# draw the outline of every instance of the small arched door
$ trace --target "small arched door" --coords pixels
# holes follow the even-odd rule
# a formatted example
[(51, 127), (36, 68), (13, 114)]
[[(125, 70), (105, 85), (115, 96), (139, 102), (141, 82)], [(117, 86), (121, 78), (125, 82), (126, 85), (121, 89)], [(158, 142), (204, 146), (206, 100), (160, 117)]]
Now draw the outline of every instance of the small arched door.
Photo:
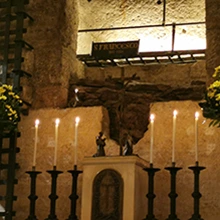
[(122, 220), (123, 195), (123, 180), (120, 174), (116, 171), (112, 169), (106, 169), (102, 171), (95, 177), (95, 178), (93, 182), (93, 188), (92, 209), (92, 220)]

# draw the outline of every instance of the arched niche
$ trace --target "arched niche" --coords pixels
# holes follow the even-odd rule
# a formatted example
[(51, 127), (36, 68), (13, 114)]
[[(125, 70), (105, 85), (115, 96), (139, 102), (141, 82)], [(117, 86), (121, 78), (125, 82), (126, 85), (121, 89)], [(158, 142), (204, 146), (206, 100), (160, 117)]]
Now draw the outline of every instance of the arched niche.
[(98, 173), (94, 179), (93, 184), (92, 206), (92, 220), (122, 220), (123, 212), (122, 213), (123, 201), (123, 193), (124, 187), (123, 180), (120, 174), (116, 171), (112, 169), (106, 169)]

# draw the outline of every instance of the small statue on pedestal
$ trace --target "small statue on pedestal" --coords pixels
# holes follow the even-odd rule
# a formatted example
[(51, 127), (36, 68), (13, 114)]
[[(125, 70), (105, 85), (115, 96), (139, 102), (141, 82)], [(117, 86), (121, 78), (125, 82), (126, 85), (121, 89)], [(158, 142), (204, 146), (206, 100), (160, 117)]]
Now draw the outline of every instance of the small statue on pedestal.
[(101, 132), (98, 133), (100, 134), (96, 137), (97, 153), (92, 156), (94, 157), (105, 156), (105, 152), (104, 148), (106, 144), (105, 143), (106, 138), (103, 138), (103, 133)]
[(123, 154), (124, 156), (133, 155), (133, 142), (132, 138), (129, 134), (125, 134), (124, 137), (124, 146), (125, 150), (124, 148)]

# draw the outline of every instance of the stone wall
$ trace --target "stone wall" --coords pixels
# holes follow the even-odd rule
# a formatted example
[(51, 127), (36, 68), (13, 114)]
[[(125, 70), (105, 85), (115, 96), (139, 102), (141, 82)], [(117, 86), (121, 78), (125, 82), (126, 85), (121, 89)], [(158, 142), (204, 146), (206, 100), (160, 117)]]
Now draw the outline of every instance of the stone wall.
[[(77, 50), (79, 54), (91, 54), (91, 42), (108, 42), (117, 41), (140, 40), (140, 51), (159, 50), (171, 50), (172, 27), (172, 23), (181, 24), (185, 24), (176, 26), (175, 50), (186, 49), (200, 49), (205, 47), (205, 24), (187, 25), (185, 23), (201, 22), (205, 22), (205, 1), (193, 0), (176, 1), (172, 0), (166, 1), (166, 9), (165, 18), (163, 15), (163, 4), (158, 4), (156, 0), (147, 1), (141, 0), (136, 1), (126, 0), (119, 1), (115, 0), (108, 1), (94, 0), (91, 1), (83, 0), (79, 2), (79, 24), (78, 45)], [(133, 27), (142, 26), (142, 28), (114, 29), (120, 27)], [(82, 30), (89, 30), (95, 29), (95, 31), (87, 31), (83, 32)], [(149, 26), (144, 29), (143, 26)], [(166, 26), (161, 25), (166, 23)]]
[[(77, 105), (81, 106), (102, 105), (108, 109), (111, 123), (110, 137), (120, 143), (120, 130), (117, 125), (123, 124), (122, 133), (129, 132), (135, 141), (135, 143), (143, 137), (147, 124), (143, 124), (139, 116), (149, 110), (149, 103), (160, 101), (175, 100), (199, 100), (203, 98), (203, 93), (205, 89), (207, 73), (206, 72), (205, 61), (199, 61), (194, 63), (165, 65), (131, 66), (98, 68), (85, 67), (83, 75), (78, 72), (78, 76), (79, 80), (74, 79), (70, 81), (69, 100), (68, 105), (71, 106), (75, 103), (74, 90), (77, 86), (79, 90), (80, 101)], [(140, 46), (139, 50), (141, 50), (142, 40), (147, 42), (148, 46), (151, 45), (153, 50), (171, 50), (171, 38), (172, 32), (170, 24), (174, 22), (178, 24), (184, 24), (176, 27), (175, 43), (180, 43), (184, 50), (188, 49), (191, 42), (196, 50), (201, 48), (196, 44), (202, 39), (205, 43), (205, 24), (189, 25), (185, 24), (195, 22), (205, 22), (205, 1), (190, 1), (192, 0), (178, 2), (174, 1), (168, 1), (166, 5), (166, 14), (165, 18), (163, 16), (163, 4), (157, 4), (157, 1), (140, 1), (136, 2), (127, 0), (123, 1), (90, 1), (84, 0), (79, 2), (79, 26), (77, 42), (77, 54), (91, 54), (91, 48), (92, 42), (105, 42), (131, 40), (140, 40)], [(122, 122), (116, 117), (119, 115), (117, 102), (121, 102), (125, 102), (124, 111)], [(152, 27), (141, 28), (123, 29), (124, 27), (136, 26), (143, 26), (148, 25)], [(122, 101), (120, 94), (125, 91), (124, 100)], [(167, 26), (162, 25), (163, 18)], [(128, 119), (135, 118), (136, 123)], [(162, 48), (156, 47), (161, 44), (162, 40)], [(122, 29), (114, 30), (118, 27), (123, 27)], [(176, 46), (173, 48), (177, 50), (180, 48)], [(128, 85), (122, 89), (123, 84)], [(145, 51), (150, 51), (147, 47)], [(148, 39), (149, 36), (154, 39)]]
[[(50, 175), (45, 171), (53, 169), (54, 157), (55, 127), (54, 123), (56, 118), (60, 118), (60, 123), (58, 132), (57, 169), (62, 171), (65, 173), (59, 175), (58, 182), (57, 193), (59, 197), (57, 201), (57, 215), (58, 219), (66, 219), (70, 213), (70, 201), (68, 197), (71, 194), (72, 180), (71, 174), (66, 171), (73, 169), (75, 152), (74, 147), (74, 138), (75, 132), (74, 128), (75, 124), (75, 117), (78, 116), (81, 118), (78, 129), (78, 152), (77, 150), (78, 165), (79, 169), (82, 169), (82, 161), (85, 156), (91, 156), (96, 153), (96, 149), (95, 138), (101, 130), (108, 135), (108, 115), (106, 110), (101, 107), (89, 107), (91, 108), (63, 109), (64, 110), (47, 108), (49, 109), (31, 110), (28, 116), (23, 117), (19, 125), (19, 129), (23, 136), (18, 141), (18, 145), (21, 150), (17, 157), (17, 161), (21, 167), (16, 173), (19, 183), (15, 188), (15, 193), (18, 197), (18, 201), (14, 203), (16, 212), (16, 220), (26, 219), (29, 214), (29, 201), (27, 197), (30, 193), (30, 177), (24, 172), (32, 170), (34, 148), (35, 136), (35, 132), (34, 123), (37, 118), (40, 120), (36, 159), (36, 170), (41, 171), (43, 174), (38, 175), (36, 192), (39, 197), (36, 207), (36, 214), (39, 219), (45, 219), (49, 214), (50, 201), (48, 197), (51, 192), (51, 180)], [(81, 190), (82, 174), (79, 178), (79, 183), (78, 188), (79, 196), (81, 196)], [(80, 209), (81, 197), (78, 202), (78, 212), (80, 215)], [(108, 153), (114, 151), (110, 146), (106, 149)]]
[[(155, 114), (155, 120), (154, 129), (155, 137), (153, 151), (153, 162), (155, 167), (161, 168), (161, 171), (155, 175), (155, 192), (157, 196), (155, 200), (155, 214), (158, 219), (167, 219), (169, 212), (169, 201), (168, 194), (170, 191), (170, 174), (164, 168), (171, 165), (172, 151), (172, 113), (175, 108), (178, 112), (177, 118), (176, 133), (175, 158), (176, 166), (183, 168), (177, 174), (177, 192), (178, 196), (177, 201), (177, 215), (179, 219), (188, 219), (192, 216), (193, 210), (193, 200), (191, 194), (193, 190), (194, 179), (193, 172), (187, 168), (195, 165), (195, 119), (194, 115), (197, 110), (200, 114), (198, 124), (198, 156), (199, 164), (206, 167), (205, 171), (201, 171), (200, 178), (200, 191), (202, 195), (200, 202), (200, 213), (203, 219), (215, 220), (219, 219), (220, 214), (218, 210), (219, 205), (219, 194), (220, 192), (217, 185), (219, 176), (218, 159), (217, 155), (219, 150), (218, 143), (219, 129), (217, 128), (209, 127), (209, 121), (204, 119), (201, 115), (200, 109), (197, 102), (185, 101), (179, 102), (163, 102), (152, 105), (151, 112)], [(149, 160), (150, 142), (150, 132), (146, 132), (144, 137), (134, 148), (138, 154)]]
[(211, 0), (206, 0), (206, 23), (207, 29), (206, 33), (207, 37), (207, 51), (206, 55), (207, 65), (207, 70), (209, 78), (209, 81), (211, 81), (210, 77), (212, 76), (214, 68), (220, 65), (219, 46), (218, 41), (219, 43), (219, 39), (220, 33), (219, 35), (220, 30), (219, 23), (219, 15), (218, 10), (220, 6), (220, 2), (219, 0), (215, 1)]
[[(77, 70), (76, 51), (76, 41), (78, 21), (77, 1), (73, 1), (69, 0), (65, 1), (49, 1), (51, 0), (44, 1), (38, 0), (40, 1), (31, 1), (27, 8), (27, 12), (34, 18), (34, 22), (27, 24), (28, 32), (25, 36), (26, 41), (33, 45), (34, 50), (25, 52), (25, 58), (24, 69), (32, 74), (31, 83), (23, 83), (24, 89), (26, 92), (22, 95), (31, 102), (33, 108), (52, 107), (66, 107), (67, 103), (69, 83), (70, 75), (76, 75)], [(28, 87), (32, 87), (32, 97), (27, 97), (30, 96)]]
[[(155, 202), (155, 214), (158, 219), (166, 219), (169, 213), (169, 173), (163, 168), (171, 165), (172, 112), (174, 108), (178, 110), (176, 154), (176, 163), (183, 168), (178, 174), (177, 189), (179, 196), (177, 202), (177, 214), (180, 219), (189, 219), (193, 211), (193, 201), (191, 195), (193, 191), (193, 174), (187, 167), (195, 164), (194, 139), (194, 114), (196, 110), (200, 110), (197, 104), (198, 100), (202, 99), (207, 80), (206, 65), (209, 76), (213, 73), (213, 69), (219, 64), (218, 39), (219, 32), (218, 17), (218, 11), (220, 0), (206, 0), (207, 44), (206, 61), (201, 61), (193, 64), (179, 65), (150, 66), (117, 68), (85, 68), (76, 59), (78, 17), (78, 9), (83, 7), (88, 14), (95, 14), (93, 10), (101, 2), (95, 0), (89, 1), (60, 1), (30, 1), (27, 12), (36, 20), (29, 26), (26, 40), (34, 46), (34, 51), (26, 51), (24, 67), (27, 71), (33, 73), (32, 80), (24, 82), (24, 94), (32, 104), (28, 117), (23, 115), (19, 128), (22, 134), (18, 144), (22, 151), (18, 155), (18, 162), (21, 167), (17, 173), (19, 183), (15, 188), (18, 199), (15, 205), (18, 220), (27, 218), (29, 209), (29, 199), (28, 201), (30, 179), (25, 172), (31, 169), (32, 163), (34, 136), (34, 121), (37, 117), (42, 121), (39, 131), (40, 140), (38, 144), (37, 169), (43, 172), (38, 178), (37, 191), (39, 198), (37, 202), (37, 215), (39, 219), (45, 219), (49, 213), (50, 175), (45, 171), (52, 169), (54, 148), (52, 146), (54, 142), (54, 118), (61, 117), (58, 157), (58, 169), (65, 171), (58, 180), (58, 189), (57, 214), (59, 219), (66, 219), (69, 212), (69, 199), (71, 183), (71, 178), (67, 170), (72, 169), (73, 163), (73, 153), (72, 148), (74, 127), (72, 122), (77, 114), (82, 118), (79, 129), (79, 168), (83, 170), (82, 163), (83, 157), (92, 155), (96, 152), (95, 137), (101, 129), (107, 137), (106, 155), (119, 155), (119, 145), (111, 139), (117, 128), (117, 122), (114, 111), (115, 105), (120, 100), (118, 95), (123, 85), (123, 79), (135, 74), (139, 79), (130, 81), (126, 92), (129, 105), (127, 117), (128, 128), (132, 126), (136, 140), (134, 151), (141, 157), (149, 161), (149, 150), (150, 134), (147, 130), (149, 112), (156, 114), (155, 127), (154, 165), (162, 169), (155, 177), (155, 191), (157, 195)], [(208, 122), (202, 125), (203, 119), (199, 118), (199, 158), (200, 164), (208, 168), (201, 173), (201, 192), (203, 196), (201, 200), (201, 212), (202, 218), (210, 220), (218, 220), (220, 215), (219, 210), (219, 193), (218, 184), (219, 180), (218, 169), (218, 141), (219, 129), (208, 128)], [(197, 14), (200, 22), (205, 17), (204, 2), (187, 0), (179, 2), (188, 6), (183, 8), (187, 15), (187, 21), (193, 21)], [(162, 6), (155, 5), (146, 9), (147, 5), (143, 5), (144, 1), (139, 1), (141, 8), (146, 11), (140, 24), (150, 23), (161, 22)], [(133, 11), (131, 1), (116, 1), (116, 6), (120, 8), (120, 24), (124, 24), (125, 18), (132, 18), (129, 13)], [(88, 16), (89, 21), (85, 20), (86, 27), (81, 24), (80, 28), (95, 28), (91, 24), (104, 28), (105, 23), (101, 26)], [(177, 5), (170, 0), (167, 22), (173, 22), (171, 13)], [(74, 96), (74, 90), (77, 86), (79, 90), (79, 100), (77, 108), (73, 108)], [(118, 18), (114, 13), (100, 12), (113, 20)], [(79, 196), (81, 196), (81, 186), (83, 175), (79, 179)], [(101, 7), (105, 9), (107, 4), (112, 5), (112, 1), (105, 1)], [(179, 14), (179, 18), (174, 21), (184, 22), (185, 17)], [(189, 6), (194, 6), (197, 10), (191, 15)], [(155, 17), (147, 16), (146, 10), (151, 10)], [(136, 16), (133, 21), (139, 24), (140, 16)], [(80, 217), (80, 200), (79, 198), (77, 212)], [(56, 107), (64, 108), (69, 105), (69, 109), (56, 109)], [(194, 100), (194, 102), (179, 100)], [(104, 106), (104, 108), (92, 106)], [(80, 19), (83, 14), (79, 14)], [(86, 40), (91, 41), (90, 37)]]
[[(118, 25), (115, 19), (123, 25), (132, 25), (157, 24), (161, 21), (163, 12), (162, 6), (152, 2), (148, 5), (141, 1), (136, 5), (129, 1), (119, 2), (108, 2), (99, 6), (100, 13), (95, 18), (93, 13), (99, 3), (96, 1), (71, 1), (57, 2), (45, 1), (31, 2), (27, 9), (28, 13), (36, 20), (29, 25), (26, 40), (34, 46), (34, 50), (25, 52), (25, 68), (28, 72), (33, 73), (32, 79), (28, 81), (23, 81), (23, 97), (32, 104), (32, 108), (59, 107), (71, 107), (74, 101), (74, 89), (80, 85), (80, 101), (79, 106), (91, 106), (104, 105), (109, 111), (111, 126), (111, 130), (116, 132), (110, 132), (112, 138), (119, 142), (120, 140), (120, 132), (116, 125), (119, 124), (116, 116), (119, 114), (115, 102), (118, 102), (118, 91), (113, 90), (108, 88), (108, 81), (115, 88), (122, 80), (136, 75), (139, 80), (133, 80), (129, 84), (128, 90), (132, 97), (126, 98), (125, 102), (129, 104), (126, 115), (122, 121), (127, 122), (129, 117), (137, 110), (141, 113), (149, 109), (149, 103), (156, 101), (173, 100), (184, 100), (188, 99), (195, 100), (201, 99), (205, 86), (206, 79), (205, 62), (201, 61), (193, 64), (174, 65), (142, 66), (143, 67), (128, 66), (124, 68), (85, 68), (76, 58), (76, 49), (81, 47), (80, 33), (77, 33), (79, 23), (79, 29), (101, 27)], [(168, 23), (173, 22), (195, 22), (204, 20), (204, 2), (198, 1), (189, 1), (176, 5), (172, 1), (167, 4), (167, 13), (166, 20)], [(128, 122), (123, 128), (124, 132), (130, 131), (136, 143), (142, 137), (146, 129), (138, 123), (132, 123), (132, 127)], [(146, 18), (146, 11), (142, 17), (133, 15), (141, 9), (151, 11), (152, 16)], [(199, 5), (200, 13), (194, 13), (195, 17), (191, 16), (188, 12), (184, 18), (185, 9), (195, 12)], [(114, 5), (114, 9), (107, 7), (111, 11), (102, 13), (107, 4)], [(111, 17), (106, 24), (101, 16), (107, 15), (106, 13)], [(98, 84), (98, 87), (104, 87), (101, 91), (95, 92), (93, 86)], [(90, 44), (90, 41), (83, 40), (83, 45)], [(109, 40), (107, 36), (103, 33), (103, 40)], [(204, 28), (197, 27), (202, 35)], [(140, 96), (141, 104), (137, 107), (138, 100)], [(112, 9), (117, 14), (112, 16)], [(91, 86), (87, 81), (92, 81)], [(176, 14), (172, 19), (172, 13)], [(157, 12), (162, 16), (158, 17)], [(139, 31), (144, 33), (144, 29)], [(114, 100), (113, 103), (108, 100)], [(189, 27), (181, 27), (187, 29)], [(87, 82), (86, 84), (80, 80)], [(107, 93), (105, 87), (107, 87)]]
[[(163, 7), (155, 2), (150, 2), (147, 5), (144, 0), (134, 4), (132, 1), (112, 2), (89, 1), (85, 0), (81, 1), (48, 1), (31, 1), (27, 8), (27, 12), (34, 18), (34, 22), (27, 23), (28, 32), (25, 35), (25, 40), (34, 46), (34, 50), (25, 52), (25, 56), (24, 69), (34, 75), (31, 80), (23, 82), (23, 97), (32, 104), (32, 108), (53, 107), (65, 107), (69, 105), (68, 100), (73, 94), (69, 93), (69, 83), (74, 84), (80, 79), (105, 80), (107, 77), (116, 78), (120, 77), (121, 72), (120, 68), (94, 69), (88, 69), (84, 70), (84, 66), (76, 59), (76, 49), (88, 45), (92, 46), (90, 41), (79, 36), (78, 29), (93, 28), (114, 27), (120, 24), (122, 26), (162, 24)], [(154, 83), (160, 83), (165, 81), (173, 83), (182, 86), (192, 83), (195, 79), (204, 81), (204, 63), (201, 67), (190, 65), (184, 70), (175, 65), (173, 67), (159, 66), (138, 68), (138, 67), (126, 68), (126, 75), (130, 75), (137, 74), (143, 82)], [(175, 0), (167, 2), (166, 19), (167, 23), (177, 22), (181, 23), (188, 22), (203, 22), (205, 18), (205, 5), (203, 1), (194, 1), (188, 0), (174, 5)], [(189, 35), (196, 33), (199, 38), (205, 37), (205, 26), (202, 27), (198, 26), (191, 32), (189, 26), (180, 27), (181, 31), (185, 33), (189, 30)], [(111, 40), (103, 33), (97, 35), (105, 41)], [(139, 32), (143, 34), (146, 30), (140, 29)], [(93, 33), (93, 41), (98, 41)], [(129, 36), (128, 31), (124, 31), (126, 35)], [(103, 11), (106, 7), (110, 11)], [(108, 19), (103, 19), (103, 16), (108, 17)], [(120, 36), (124, 32), (121, 29)], [(99, 9), (97, 13), (93, 11)], [(187, 11), (192, 11), (192, 13), (187, 13)]]
[[(14, 203), (17, 214), (15, 219), (26, 219), (29, 209), (29, 202), (28, 197), (30, 190), (30, 180), (28, 175), (25, 171), (31, 170), (33, 158), (34, 142), (34, 122), (36, 118), (40, 118), (39, 137), (36, 165), (37, 169), (43, 173), (38, 176), (37, 185), (37, 194), (39, 198), (37, 201), (37, 215), (39, 219), (45, 219), (49, 213), (49, 201), (48, 196), (50, 192), (50, 175), (45, 171), (52, 170), (54, 154), (54, 121), (58, 116), (61, 120), (59, 128), (57, 169), (65, 172), (58, 177), (58, 184), (57, 193), (59, 197), (57, 201), (57, 213), (58, 219), (66, 219), (69, 213), (70, 206), (68, 197), (71, 191), (71, 176), (67, 171), (73, 168), (74, 158), (74, 118), (79, 115), (81, 119), (78, 130), (78, 167), (83, 170), (83, 158), (93, 155), (96, 151), (95, 137), (101, 129), (107, 138), (105, 150), (107, 156), (119, 155), (119, 146), (109, 138), (109, 123), (108, 112), (103, 107), (86, 107), (88, 108), (64, 109), (51, 109), (31, 110), (28, 117), (23, 117), (19, 126), (22, 135), (19, 139), (18, 145), (21, 149), (17, 158), (21, 168), (17, 171), (18, 184), (15, 189), (15, 193), (18, 197), (18, 201)], [(195, 165), (195, 149), (194, 145), (195, 139), (194, 127), (195, 121), (194, 117), (195, 111), (199, 111), (200, 115), (198, 125), (198, 157), (200, 165), (207, 168), (201, 172), (200, 179), (200, 190), (202, 194), (201, 203), (201, 212), (202, 218), (212, 220), (218, 220), (220, 215), (219, 206), (220, 208), (219, 199), (220, 193), (218, 185), (219, 177), (218, 155), (220, 151), (218, 147), (219, 137), (219, 129), (208, 127), (209, 121), (204, 122), (197, 102), (187, 101), (179, 101), (174, 102), (164, 102), (152, 104), (151, 113), (155, 114), (154, 135), (153, 158), (154, 166), (162, 170), (155, 175), (155, 192), (157, 196), (155, 199), (155, 214), (158, 219), (166, 219), (169, 214), (169, 199), (168, 194), (170, 190), (170, 174), (164, 168), (171, 165), (172, 145), (172, 115), (174, 108), (178, 111), (176, 127), (176, 135), (175, 156), (176, 166), (184, 168), (177, 173), (177, 192), (179, 196), (177, 199), (177, 214), (180, 219), (189, 219), (193, 212), (193, 199), (191, 195), (193, 191), (193, 173), (187, 167)], [(134, 147), (134, 153), (149, 162), (150, 146), (150, 132), (146, 132), (143, 137)], [(80, 217), (81, 209), (81, 204), (83, 173), (79, 178), (78, 190), (79, 198), (77, 206), (77, 212)]]
[(107, 108), (110, 116), (110, 134), (111, 138), (119, 142), (124, 133), (129, 132), (136, 144), (143, 136), (148, 124), (148, 116), (150, 103), (173, 100), (199, 100), (203, 99), (203, 95), (206, 87), (206, 78), (205, 61), (199, 61), (193, 64), (169, 65), (142, 66), (136, 67), (129, 66), (121, 68), (117, 67), (107, 68), (85, 68), (85, 73), (86, 79), (80, 79), (78, 82), (70, 81), (69, 100), (69, 106), (74, 106), (75, 102), (75, 98), (74, 91), (76, 87), (79, 90), (78, 95), (79, 101), (77, 102), (77, 106), (96, 106), (101, 105)]

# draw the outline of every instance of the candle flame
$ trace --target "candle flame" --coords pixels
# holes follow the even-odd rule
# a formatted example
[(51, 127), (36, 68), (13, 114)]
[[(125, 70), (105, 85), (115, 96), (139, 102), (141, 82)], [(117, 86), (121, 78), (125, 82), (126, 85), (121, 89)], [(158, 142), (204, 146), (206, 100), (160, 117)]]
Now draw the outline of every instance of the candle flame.
[(176, 117), (178, 112), (176, 111), (178, 110), (174, 110), (173, 112), (173, 116)]
[(36, 119), (35, 122), (35, 127), (39, 127), (38, 126), (40, 122), (39, 119)]
[(156, 115), (152, 114), (150, 116), (150, 121), (153, 122), (155, 118), (155, 116)]
[(76, 126), (78, 126), (80, 119), (78, 116), (75, 118), (75, 122)]
[(58, 117), (55, 121), (55, 125), (58, 126), (60, 122), (60, 119)]
[(78, 91), (78, 88), (75, 88), (75, 93), (78, 93), (79, 89)]
[(199, 114), (198, 112), (195, 112), (195, 119), (198, 120)]

